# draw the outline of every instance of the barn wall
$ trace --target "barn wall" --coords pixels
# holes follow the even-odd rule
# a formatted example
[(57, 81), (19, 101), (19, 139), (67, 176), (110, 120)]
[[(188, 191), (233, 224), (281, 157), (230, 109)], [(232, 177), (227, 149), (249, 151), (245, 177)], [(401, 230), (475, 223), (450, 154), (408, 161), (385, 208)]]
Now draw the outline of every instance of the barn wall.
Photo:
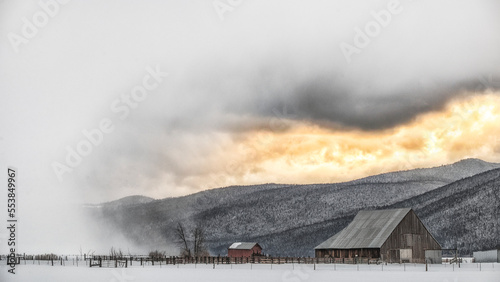
[(410, 254), (411, 258), (409, 262), (421, 263), (425, 263), (425, 250), (441, 250), (441, 247), (435, 239), (430, 234), (414, 212), (411, 209), (394, 230), (389, 237), (381, 247), (381, 253), (382, 259), (391, 262), (401, 262), (404, 257)]
[(229, 249), (228, 252), (228, 256), (231, 257), (250, 257), (254, 254), (261, 254), (262, 250), (258, 245), (256, 245), (251, 249), (247, 250), (241, 249)]
[(252, 250), (233, 249), (232, 249), (228, 250), (228, 256), (231, 257), (251, 257), (252, 254)]
[(258, 255), (262, 254), (262, 248), (258, 245), (254, 246), (252, 249), (252, 253), (255, 254), (260, 254)]
[(340, 258), (355, 258), (356, 256), (360, 258), (380, 258), (380, 249), (376, 248), (361, 248), (357, 249), (315, 249), (315, 256), (319, 258), (327, 257)]
[(500, 250), (490, 250), (488, 251), (483, 251), (473, 252), (474, 261), (477, 262), (500, 262)]

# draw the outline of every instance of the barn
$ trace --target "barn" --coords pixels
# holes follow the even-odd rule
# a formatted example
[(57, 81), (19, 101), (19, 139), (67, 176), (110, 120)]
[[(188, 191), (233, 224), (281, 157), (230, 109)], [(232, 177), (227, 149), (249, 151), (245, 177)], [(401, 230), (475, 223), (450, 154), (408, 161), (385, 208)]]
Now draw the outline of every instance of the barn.
[(402, 208), (400, 209), (378, 210), (369, 210), (359, 211), (351, 223), (345, 228), (316, 247), (315, 252), (315, 257), (355, 258), (380, 259), (387, 262), (395, 262), (400, 263), (404, 262), (421, 263), (425, 263), (427, 254), (427, 261), (433, 263), (441, 263), (441, 247), (411, 208)]
[(257, 255), (262, 255), (262, 248), (258, 243), (250, 242), (234, 242), (228, 249), (228, 256), (231, 257), (251, 257)]

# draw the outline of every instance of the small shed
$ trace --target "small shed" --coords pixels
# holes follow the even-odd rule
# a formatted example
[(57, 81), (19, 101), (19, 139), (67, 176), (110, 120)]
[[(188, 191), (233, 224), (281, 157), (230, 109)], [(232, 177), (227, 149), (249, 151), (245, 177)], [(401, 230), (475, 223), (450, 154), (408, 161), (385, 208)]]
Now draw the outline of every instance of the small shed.
[(481, 251), (473, 252), (474, 262), (479, 262), (483, 263), (488, 262), (500, 262), (500, 249), (493, 249), (495, 250)]
[(262, 248), (258, 243), (252, 242), (234, 242), (228, 249), (228, 256), (231, 257), (251, 257), (257, 255), (262, 255)]
[[(316, 257), (350, 258), (380, 259), (384, 261), (400, 263), (404, 262), (425, 263), (427, 254), (427, 261), (431, 263), (442, 263), (439, 259), (441, 251), (441, 247), (411, 208), (401, 208), (401, 209), (379, 210), (368, 210), (360, 211), (349, 225), (344, 229), (316, 247), (315, 252)], [(433, 249), (437, 252), (428, 252)]]

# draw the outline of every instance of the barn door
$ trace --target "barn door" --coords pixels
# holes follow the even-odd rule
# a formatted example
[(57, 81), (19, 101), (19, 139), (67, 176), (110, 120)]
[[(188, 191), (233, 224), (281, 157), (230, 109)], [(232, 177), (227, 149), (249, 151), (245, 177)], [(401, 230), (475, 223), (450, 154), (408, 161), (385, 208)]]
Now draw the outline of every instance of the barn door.
[(412, 258), (412, 249), (400, 249), (400, 255), (401, 263), (407, 262), (405, 263), (410, 263)]

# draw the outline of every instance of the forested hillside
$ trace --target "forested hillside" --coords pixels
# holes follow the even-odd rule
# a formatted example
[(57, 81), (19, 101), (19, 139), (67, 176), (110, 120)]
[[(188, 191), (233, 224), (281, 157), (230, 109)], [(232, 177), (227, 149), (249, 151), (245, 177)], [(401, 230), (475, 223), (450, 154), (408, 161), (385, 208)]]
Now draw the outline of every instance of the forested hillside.
[(390, 206), (390, 208), (403, 207), (412, 207), (445, 249), (458, 247), (464, 253), (471, 254), (473, 250), (491, 249), (500, 246), (500, 169), (496, 169), (467, 178)]
[[(443, 247), (452, 248), (457, 243), (464, 251), (498, 244), (498, 221), (492, 220), (498, 217), (498, 179), (499, 170), (488, 171), (500, 166), (474, 159), (469, 159), (450, 165), (427, 169), (421, 169), (383, 174), (345, 183), (329, 184), (297, 185), (270, 184), (247, 186), (237, 186), (210, 190), (182, 197), (153, 200), (142, 197), (130, 198), (100, 205), (98, 208), (88, 209), (102, 232), (117, 230), (136, 243), (151, 249), (160, 249), (164, 244), (176, 245), (174, 228), (179, 221), (189, 230), (200, 223), (205, 230), (208, 248), (213, 255), (226, 254), (228, 245), (235, 241), (257, 241), (263, 246), (264, 252), (276, 255), (303, 256), (312, 256), (314, 247), (346, 226), (359, 210), (395, 207), (412, 207), (429, 227)], [(486, 171), (490, 172), (469, 177)]]

